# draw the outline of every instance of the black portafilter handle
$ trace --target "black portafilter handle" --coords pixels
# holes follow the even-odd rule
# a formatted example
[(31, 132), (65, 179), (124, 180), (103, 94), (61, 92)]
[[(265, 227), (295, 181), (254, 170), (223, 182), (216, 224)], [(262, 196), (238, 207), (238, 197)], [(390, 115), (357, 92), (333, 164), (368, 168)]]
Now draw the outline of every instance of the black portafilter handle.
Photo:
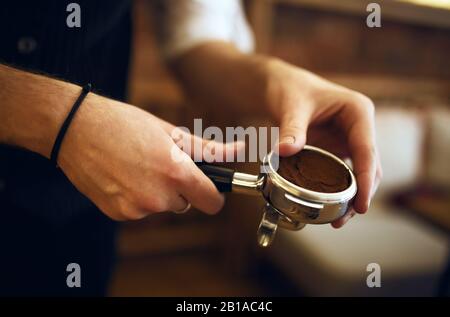
[(207, 163), (200, 162), (196, 164), (208, 178), (210, 178), (215, 185), (219, 192), (232, 192), (232, 183), (235, 171), (235, 170)]

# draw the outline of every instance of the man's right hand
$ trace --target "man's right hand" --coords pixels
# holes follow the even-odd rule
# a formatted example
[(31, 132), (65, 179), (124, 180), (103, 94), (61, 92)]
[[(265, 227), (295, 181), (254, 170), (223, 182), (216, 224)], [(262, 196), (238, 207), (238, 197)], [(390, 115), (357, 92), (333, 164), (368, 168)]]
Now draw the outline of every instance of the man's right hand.
[[(188, 203), (206, 213), (213, 214), (219, 211), (223, 205), (224, 199), (210, 179), (204, 175), (191, 159), (185, 159), (180, 162), (173, 157), (175, 151), (179, 151), (178, 155), (186, 155), (175, 143), (171, 136), (174, 126), (138, 108), (93, 94), (89, 94), (76, 114), (66, 134), (60, 150), (58, 162), (64, 172), (77, 189), (88, 197), (107, 215), (116, 220), (140, 219), (151, 213), (169, 211), (179, 211), (185, 209)], [(213, 147), (223, 147), (221, 151), (236, 151), (240, 145), (215, 143)], [(192, 140), (204, 145), (211, 142), (187, 135)]]
[[(174, 126), (136, 107), (90, 93), (86, 97), (74, 117), (63, 140), (58, 159), (58, 164), (73, 184), (107, 215), (114, 219), (121, 220), (141, 218), (153, 212), (185, 210), (189, 202), (195, 207), (207, 213), (215, 213), (222, 207), (224, 199), (209, 179), (197, 167), (190, 158), (179, 161), (180, 155), (185, 155), (172, 138)], [(40, 154), (48, 158), (57, 134), (73, 103), (81, 92), (81, 88), (75, 85), (40, 75), (22, 71), (0, 64), (0, 143), (20, 147)], [(214, 150), (233, 153), (243, 146), (236, 143), (227, 145), (205, 141), (184, 132), (182, 142), (189, 141), (201, 146), (208, 145), (209, 154)]]

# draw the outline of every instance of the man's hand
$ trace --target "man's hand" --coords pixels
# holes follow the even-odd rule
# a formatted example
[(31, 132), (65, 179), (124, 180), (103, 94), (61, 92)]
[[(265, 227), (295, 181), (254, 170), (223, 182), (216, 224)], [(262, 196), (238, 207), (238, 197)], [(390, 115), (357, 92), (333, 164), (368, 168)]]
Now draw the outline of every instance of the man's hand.
[[(195, 146), (207, 146), (209, 153), (223, 153), (230, 156), (243, 145), (235, 143), (225, 145), (194, 137), (186, 133), (182, 135), (173, 134), (174, 126), (136, 107), (90, 93), (86, 97), (74, 117), (63, 140), (58, 159), (59, 165), (74, 185), (107, 215), (114, 219), (121, 220), (142, 218), (150, 213), (166, 211), (180, 211), (185, 209), (189, 203), (207, 213), (215, 213), (222, 207), (224, 199), (210, 179), (205, 176), (189, 157), (183, 160), (179, 157), (187, 156), (171, 137), (182, 137), (184, 146), (188, 140)], [(0, 142), (30, 150), (48, 158), (56, 136), (73, 103), (81, 92), (81, 88), (72, 84), (0, 65)]]
[[(306, 143), (324, 148), (342, 157), (351, 157), (357, 181), (358, 191), (353, 207), (356, 212), (364, 213), (369, 209), (370, 200), (380, 181), (382, 173), (376, 146), (374, 126), (374, 105), (370, 99), (359, 93), (327, 81), (311, 73), (278, 60), (272, 60), (267, 65), (268, 87), (267, 94), (269, 110), (280, 123), (280, 136), (279, 151), (281, 156), (289, 156), (299, 152)], [(340, 227), (355, 214), (351, 211), (345, 216), (332, 224), (336, 227)]]
[[(271, 57), (243, 54), (231, 45), (220, 41), (215, 42), (211, 41), (198, 46), (179, 57), (173, 63), (173, 67), (186, 89), (187, 93), (201, 105), (214, 105), (215, 109), (223, 109), (256, 114), (265, 109), (281, 128), (280, 154), (284, 156), (291, 155), (301, 150), (305, 143), (325, 148), (342, 157), (351, 157), (357, 180), (358, 190), (353, 209), (362, 214), (369, 208), (371, 197), (376, 190), (382, 174), (376, 147), (374, 127), (374, 106), (370, 99), (359, 93), (332, 83), (307, 71)], [(339, 228), (354, 214), (353, 210), (332, 225)]]
[[(172, 138), (174, 126), (144, 111), (132, 106), (95, 95), (90, 93), (77, 113), (64, 139), (59, 157), (59, 163), (64, 172), (75, 186), (95, 203), (105, 214), (116, 220), (139, 219), (156, 212), (183, 210), (189, 203), (208, 214), (214, 214), (222, 208), (224, 199), (210, 179), (204, 175), (190, 158), (179, 160), (180, 157), (187, 156), (176, 144)], [(214, 146), (216, 151), (220, 146), (223, 153), (236, 151), (239, 145), (235, 143), (231, 144), (214, 143), (186, 134), (183, 139), (189, 139), (198, 146)]]

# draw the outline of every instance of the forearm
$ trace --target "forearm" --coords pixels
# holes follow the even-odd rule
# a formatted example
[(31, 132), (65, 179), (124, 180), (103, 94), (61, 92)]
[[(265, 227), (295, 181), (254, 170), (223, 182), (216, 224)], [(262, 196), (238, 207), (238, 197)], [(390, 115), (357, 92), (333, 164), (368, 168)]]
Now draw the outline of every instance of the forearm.
[(250, 55), (242, 53), (229, 43), (217, 41), (218, 42), (208, 42), (192, 49), (179, 57), (171, 63), (172, 68), (177, 76), (188, 96), (197, 103), (210, 107), (219, 107), (223, 109), (249, 112), (257, 110), (262, 110), (267, 102), (266, 94), (261, 91), (269, 88), (266, 67), (271, 58), (254, 54)]
[(0, 64), (0, 143), (21, 147), (40, 154), (44, 156), (49, 157), (53, 143), (63, 121), (80, 92), (81, 88), (73, 84), (19, 70)]

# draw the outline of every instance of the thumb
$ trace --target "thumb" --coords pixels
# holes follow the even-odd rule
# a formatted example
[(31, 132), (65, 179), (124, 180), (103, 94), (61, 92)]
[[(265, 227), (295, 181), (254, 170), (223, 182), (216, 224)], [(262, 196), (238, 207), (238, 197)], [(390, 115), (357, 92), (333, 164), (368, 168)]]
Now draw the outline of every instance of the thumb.
[(287, 113), (281, 118), (280, 127), (280, 132), (279, 141), (277, 145), (278, 149), (274, 149), (276, 150), (280, 156), (290, 156), (295, 154), (302, 149), (306, 142), (306, 135), (308, 127), (309, 120), (309, 116), (307, 114), (296, 111), (292, 111)]

